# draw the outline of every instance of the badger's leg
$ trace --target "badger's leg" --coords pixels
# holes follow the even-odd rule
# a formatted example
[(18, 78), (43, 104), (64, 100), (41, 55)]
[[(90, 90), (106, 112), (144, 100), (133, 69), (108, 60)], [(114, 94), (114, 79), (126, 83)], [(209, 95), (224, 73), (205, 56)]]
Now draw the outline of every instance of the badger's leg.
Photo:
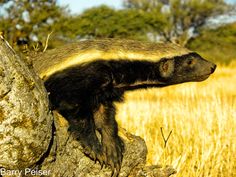
[(104, 104), (100, 104), (98, 108), (94, 113), (94, 119), (96, 128), (99, 132), (101, 135), (101, 139), (104, 158), (104, 163), (110, 165), (112, 169), (113, 173), (113, 176), (117, 176), (119, 173), (121, 166), (123, 156), (124, 146), (124, 145), (121, 139), (118, 135), (118, 128), (117, 123), (115, 119), (115, 108), (112, 102), (108, 102)]
[(70, 124), (69, 130), (72, 134), (80, 143), (84, 149), (83, 149), (85, 154), (92, 158), (94, 160), (98, 160), (103, 163), (102, 148), (101, 144), (99, 141), (96, 135), (95, 131), (95, 127), (92, 110), (85, 110), (81, 111), (81, 109), (79, 115), (76, 116), (78, 117), (71, 116), (68, 120)]

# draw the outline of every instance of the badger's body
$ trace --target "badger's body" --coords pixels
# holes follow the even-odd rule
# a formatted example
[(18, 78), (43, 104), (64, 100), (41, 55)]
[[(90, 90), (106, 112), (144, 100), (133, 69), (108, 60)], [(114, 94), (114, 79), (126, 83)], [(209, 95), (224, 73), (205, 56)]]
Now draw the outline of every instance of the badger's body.
[(98, 60), (103, 60), (107, 61), (112, 60), (136, 60), (143, 61), (143, 60), (150, 61), (157, 61), (163, 58), (170, 58), (176, 56), (181, 56), (192, 52), (187, 49), (174, 44), (156, 43), (143, 43), (138, 41), (124, 40), (117, 40), (105, 39), (103, 40), (89, 40), (64, 46), (58, 49), (47, 51), (47, 59), (40, 55), (36, 60), (34, 64), (36, 70), (40, 75), (40, 77), (45, 79), (49, 76), (56, 72), (72, 66), (78, 65)]
[[(113, 104), (114, 101), (122, 101), (122, 97), (125, 91), (139, 88), (160, 87), (191, 81), (200, 81), (204, 80), (215, 71), (216, 65), (203, 59), (197, 54), (186, 49), (173, 44), (165, 44), (143, 43), (135, 41), (117, 40), (107, 40), (91, 40), (69, 45), (62, 48), (51, 50), (40, 56), (34, 61), (34, 67), (44, 81), (46, 89), (50, 93), (49, 98), (54, 109), (58, 110), (70, 123), (70, 129), (85, 148), (85, 153), (98, 160), (102, 163), (109, 164), (115, 171), (114, 176), (118, 175), (120, 169), (124, 147), (121, 139), (119, 138), (117, 124), (115, 120), (115, 108)], [(101, 144), (95, 133), (96, 129), (101, 135)]]

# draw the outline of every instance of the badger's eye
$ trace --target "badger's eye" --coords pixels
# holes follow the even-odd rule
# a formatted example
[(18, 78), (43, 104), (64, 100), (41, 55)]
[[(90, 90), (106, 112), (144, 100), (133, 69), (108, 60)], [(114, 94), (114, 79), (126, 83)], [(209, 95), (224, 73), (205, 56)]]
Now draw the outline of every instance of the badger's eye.
[(189, 65), (191, 65), (193, 62), (193, 60), (190, 60), (186, 63)]
[(187, 62), (188, 67), (189, 66), (193, 66), (194, 65), (196, 61), (193, 59), (189, 59)]

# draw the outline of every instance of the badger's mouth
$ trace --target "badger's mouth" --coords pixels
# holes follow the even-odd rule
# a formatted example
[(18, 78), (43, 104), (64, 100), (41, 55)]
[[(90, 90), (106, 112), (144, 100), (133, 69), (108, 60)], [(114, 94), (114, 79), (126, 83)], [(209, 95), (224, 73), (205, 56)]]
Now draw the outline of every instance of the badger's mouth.
[(193, 81), (197, 81), (198, 82), (206, 80), (211, 74), (212, 73), (208, 74), (207, 74), (196, 77), (197, 78)]

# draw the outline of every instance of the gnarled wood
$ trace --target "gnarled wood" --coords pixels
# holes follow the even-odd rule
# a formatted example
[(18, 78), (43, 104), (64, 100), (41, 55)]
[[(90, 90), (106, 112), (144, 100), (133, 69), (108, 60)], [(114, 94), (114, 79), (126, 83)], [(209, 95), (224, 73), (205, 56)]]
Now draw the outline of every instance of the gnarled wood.
[(13, 50), (4, 39), (0, 36), (0, 166), (9, 169), (20, 169), (35, 165), (43, 156), (47, 152), (52, 135), (52, 116), (49, 112), (47, 94), (42, 82), (39, 78), (22, 60)]

